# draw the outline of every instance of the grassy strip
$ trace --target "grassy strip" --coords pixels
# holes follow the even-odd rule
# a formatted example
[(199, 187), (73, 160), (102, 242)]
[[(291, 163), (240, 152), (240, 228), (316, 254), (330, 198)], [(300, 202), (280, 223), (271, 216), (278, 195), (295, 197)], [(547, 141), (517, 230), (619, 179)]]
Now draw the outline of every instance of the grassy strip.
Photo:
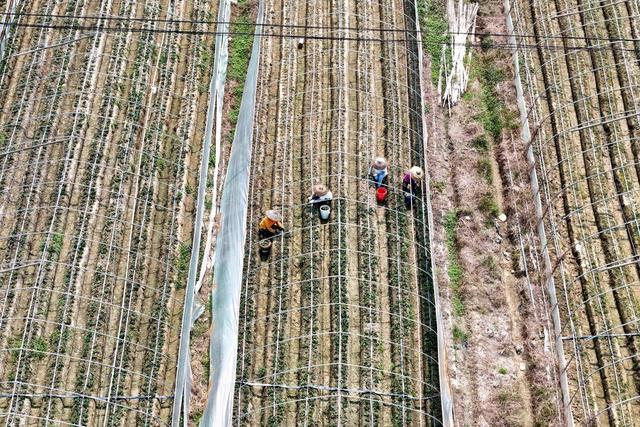
[(444, 6), (444, 2), (436, 0), (419, 0), (417, 6), (418, 15), (422, 32), (423, 47), (428, 53), (431, 60), (431, 77), (434, 84), (437, 84), (441, 65), (442, 51), (443, 46), (447, 46), (445, 53), (448, 58), (451, 59), (451, 49), (449, 45), (448, 24), (446, 17), (446, 11)]
[[(238, 16), (230, 27), (230, 33), (241, 33), (230, 37), (229, 52), (228, 75), (228, 79), (236, 84), (231, 92), (229, 117), (232, 127), (235, 128), (240, 110), (240, 104), (242, 96), (253, 43), (253, 38), (250, 34), (254, 32), (254, 25), (251, 10), (251, 4), (250, 0), (238, 0)], [(229, 137), (233, 138), (233, 132), (231, 132)]]
[(450, 211), (444, 216), (445, 239), (448, 255), (448, 275), (451, 288), (453, 292), (452, 303), (455, 316), (460, 316), (464, 314), (465, 309), (460, 292), (463, 271), (459, 261), (459, 250), (457, 238), (458, 213), (455, 211)]
[(482, 195), (478, 207), (485, 217), (487, 227), (491, 227), (495, 218), (500, 215), (501, 210), (493, 192), (494, 178), (493, 163), (491, 158), (493, 145), (501, 140), (504, 129), (516, 130), (519, 125), (518, 120), (514, 113), (508, 109), (498, 94), (498, 85), (507, 78), (498, 65), (499, 54), (494, 51), (489, 50), (493, 43), (489, 38), (484, 38), (481, 43), (483, 51), (475, 62), (473, 72), (479, 80), (481, 88), (479, 96), (481, 111), (476, 118), (483, 126), (487, 134), (487, 138), (483, 136), (475, 139), (472, 144), (482, 155), (477, 165), (477, 171), (491, 189)]
[(500, 140), (505, 123), (504, 117), (505, 107), (502, 101), (498, 98), (496, 89), (497, 85), (505, 79), (504, 73), (492, 62), (483, 60), (478, 61), (478, 75), (481, 85), (481, 97), (482, 111), (479, 118), (485, 129), (495, 141)]

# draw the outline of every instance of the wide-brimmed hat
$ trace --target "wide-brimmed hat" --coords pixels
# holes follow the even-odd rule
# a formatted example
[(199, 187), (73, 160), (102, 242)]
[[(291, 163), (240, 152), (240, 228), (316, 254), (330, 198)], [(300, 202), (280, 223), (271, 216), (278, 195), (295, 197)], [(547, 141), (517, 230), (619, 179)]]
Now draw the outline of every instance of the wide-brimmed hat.
[(387, 167), (387, 163), (386, 159), (382, 157), (379, 157), (374, 160), (374, 165), (373, 163), (374, 168), (378, 170), (382, 170), (386, 168)]
[(282, 217), (280, 213), (274, 210), (269, 210), (265, 212), (266, 217), (272, 220), (272, 221), (276, 221), (278, 222), (282, 221)]
[(413, 166), (410, 170), (411, 177), (415, 180), (421, 180), (424, 176), (424, 171), (418, 166)]
[(323, 196), (327, 194), (328, 193), (328, 189), (325, 185), (321, 184), (315, 184), (313, 188), (313, 194), (317, 196)]

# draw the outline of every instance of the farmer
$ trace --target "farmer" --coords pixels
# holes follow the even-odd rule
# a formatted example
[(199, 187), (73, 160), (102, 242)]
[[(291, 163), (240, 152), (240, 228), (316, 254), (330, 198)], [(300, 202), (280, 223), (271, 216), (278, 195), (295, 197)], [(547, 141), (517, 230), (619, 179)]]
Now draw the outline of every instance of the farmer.
[(418, 166), (414, 166), (408, 171), (404, 173), (402, 184), (402, 189), (405, 195), (405, 204), (408, 209), (411, 208), (414, 198), (419, 194), (420, 184), (424, 176), (424, 171)]
[(282, 216), (277, 212), (273, 210), (269, 210), (265, 212), (265, 217), (260, 221), (259, 226), (259, 239), (266, 239), (271, 238), (284, 231), (284, 227), (282, 225)]
[(386, 159), (382, 157), (377, 157), (373, 162), (370, 167), (369, 171), (369, 175), (373, 178), (378, 188), (382, 186), (387, 178), (388, 174), (388, 170), (387, 163)]
[(312, 195), (308, 198), (309, 202), (315, 206), (329, 205), (333, 198), (332, 192), (323, 184), (318, 184), (313, 186)]

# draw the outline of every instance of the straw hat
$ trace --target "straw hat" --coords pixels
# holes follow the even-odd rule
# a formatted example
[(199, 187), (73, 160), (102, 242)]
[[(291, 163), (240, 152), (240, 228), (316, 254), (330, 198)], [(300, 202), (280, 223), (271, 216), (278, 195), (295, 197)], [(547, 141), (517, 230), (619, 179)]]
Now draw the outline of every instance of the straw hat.
[(315, 184), (313, 188), (313, 194), (317, 196), (323, 196), (327, 194), (328, 193), (328, 189), (325, 185), (321, 184)]
[(413, 166), (410, 170), (411, 177), (415, 180), (421, 180), (424, 176), (424, 171), (418, 166)]
[(265, 213), (267, 217), (273, 221), (281, 222), (282, 221), (282, 217), (280, 213), (274, 210), (269, 210)]
[(386, 159), (382, 157), (377, 157), (374, 162), (373, 167), (378, 170), (383, 170), (387, 167), (387, 163)]

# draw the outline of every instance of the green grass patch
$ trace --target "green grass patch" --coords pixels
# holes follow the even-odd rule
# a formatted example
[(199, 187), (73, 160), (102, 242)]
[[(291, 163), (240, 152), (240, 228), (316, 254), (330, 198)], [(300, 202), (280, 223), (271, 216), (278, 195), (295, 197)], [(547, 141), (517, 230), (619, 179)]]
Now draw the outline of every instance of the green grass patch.
[(463, 271), (459, 261), (459, 250), (457, 238), (458, 213), (454, 210), (445, 215), (444, 221), (445, 235), (445, 239), (448, 255), (448, 275), (450, 286), (452, 290), (452, 303), (454, 314), (460, 316), (464, 314), (465, 308), (460, 292), (462, 280)]
[(449, 45), (448, 23), (446, 17), (446, 12), (444, 2), (435, 0), (419, 0), (417, 6), (419, 19), (422, 32), (423, 46), (431, 58), (431, 75), (433, 83), (437, 85), (441, 64), (442, 52), (443, 46), (447, 46), (445, 53), (447, 58), (451, 59), (451, 49)]
[(488, 185), (493, 185), (493, 166), (491, 160), (486, 156), (479, 159), (476, 166), (478, 174), (483, 178)]
[(482, 88), (481, 94), (482, 110), (479, 118), (483, 125), (486, 132), (490, 134), (494, 141), (498, 141), (501, 137), (504, 126), (504, 116), (505, 107), (501, 100), (498, 98), (496, 89), (497, 85), (505, 79), (504, 73), (490, 60), (483, 60), (478, 62), (478, 74)]
[(499, 373), (503, 375), (506, 375), (508, 373), (508, 369), (504, 367), (503, 367), (499, 369)]
[(455, 325), (452, 330), (453, 339), (456, 344), (458, 344), (467, 345), (470, 337), (469, 333), (465, 331), (461, 328), (456, 325)]
[[(49, 243), (48, 250), (49, 254), (54, 256), (56, 257), (60, 255), (64, 241), (64, 236), (61, 234), (56, 233), (51, 236), (51, 238)], [(44, 243), (43, 241), (43, 245), (44, 247)]]
[(489, 222), (500, 215), (500, 209), (496, 200), (493, 194), (488, 192), (484, 194), (480, 200), (479, 204), (479, 208), (482, 213), (486, 216)]
[(485, 152), (489, 150), (490, 146), (490, 144), (486, 137), (487, 136), (481, 135), (473, 139), (471, 143), (473, 147), (479, 151)]
[(45, 354), (48, 350), (48, 345), (46, 340), (41, 337), (38, 337), (34, 339), (32, 350), (33, 348), (33, 352), (32, 352), (34, 359), (39, 360), (41, 360), (47, 354)]
[(188, 273), (189, 266), (191, 254), (191, 245), (185, 242), (184, 242), (179, 245), (178, 254), (174, 262), (174, 266), (176, 271), (176, 286), (178, 289), (186, 287), (186, 281)]
[(229, 47), (228, 78), (237, 84), (231, 93), (232, 97), (229, 113), (229, 118), (234, 128), (238, 119), (243, 91), (253, 43), (253, 38), (250, 34), (254, 32), (254, 24), (251, 20), (248, 4), (248, 0), (244, 0), (237, 3), (241, 14), (230, 27), (231, 33), (240, 33), (231, 37)]

